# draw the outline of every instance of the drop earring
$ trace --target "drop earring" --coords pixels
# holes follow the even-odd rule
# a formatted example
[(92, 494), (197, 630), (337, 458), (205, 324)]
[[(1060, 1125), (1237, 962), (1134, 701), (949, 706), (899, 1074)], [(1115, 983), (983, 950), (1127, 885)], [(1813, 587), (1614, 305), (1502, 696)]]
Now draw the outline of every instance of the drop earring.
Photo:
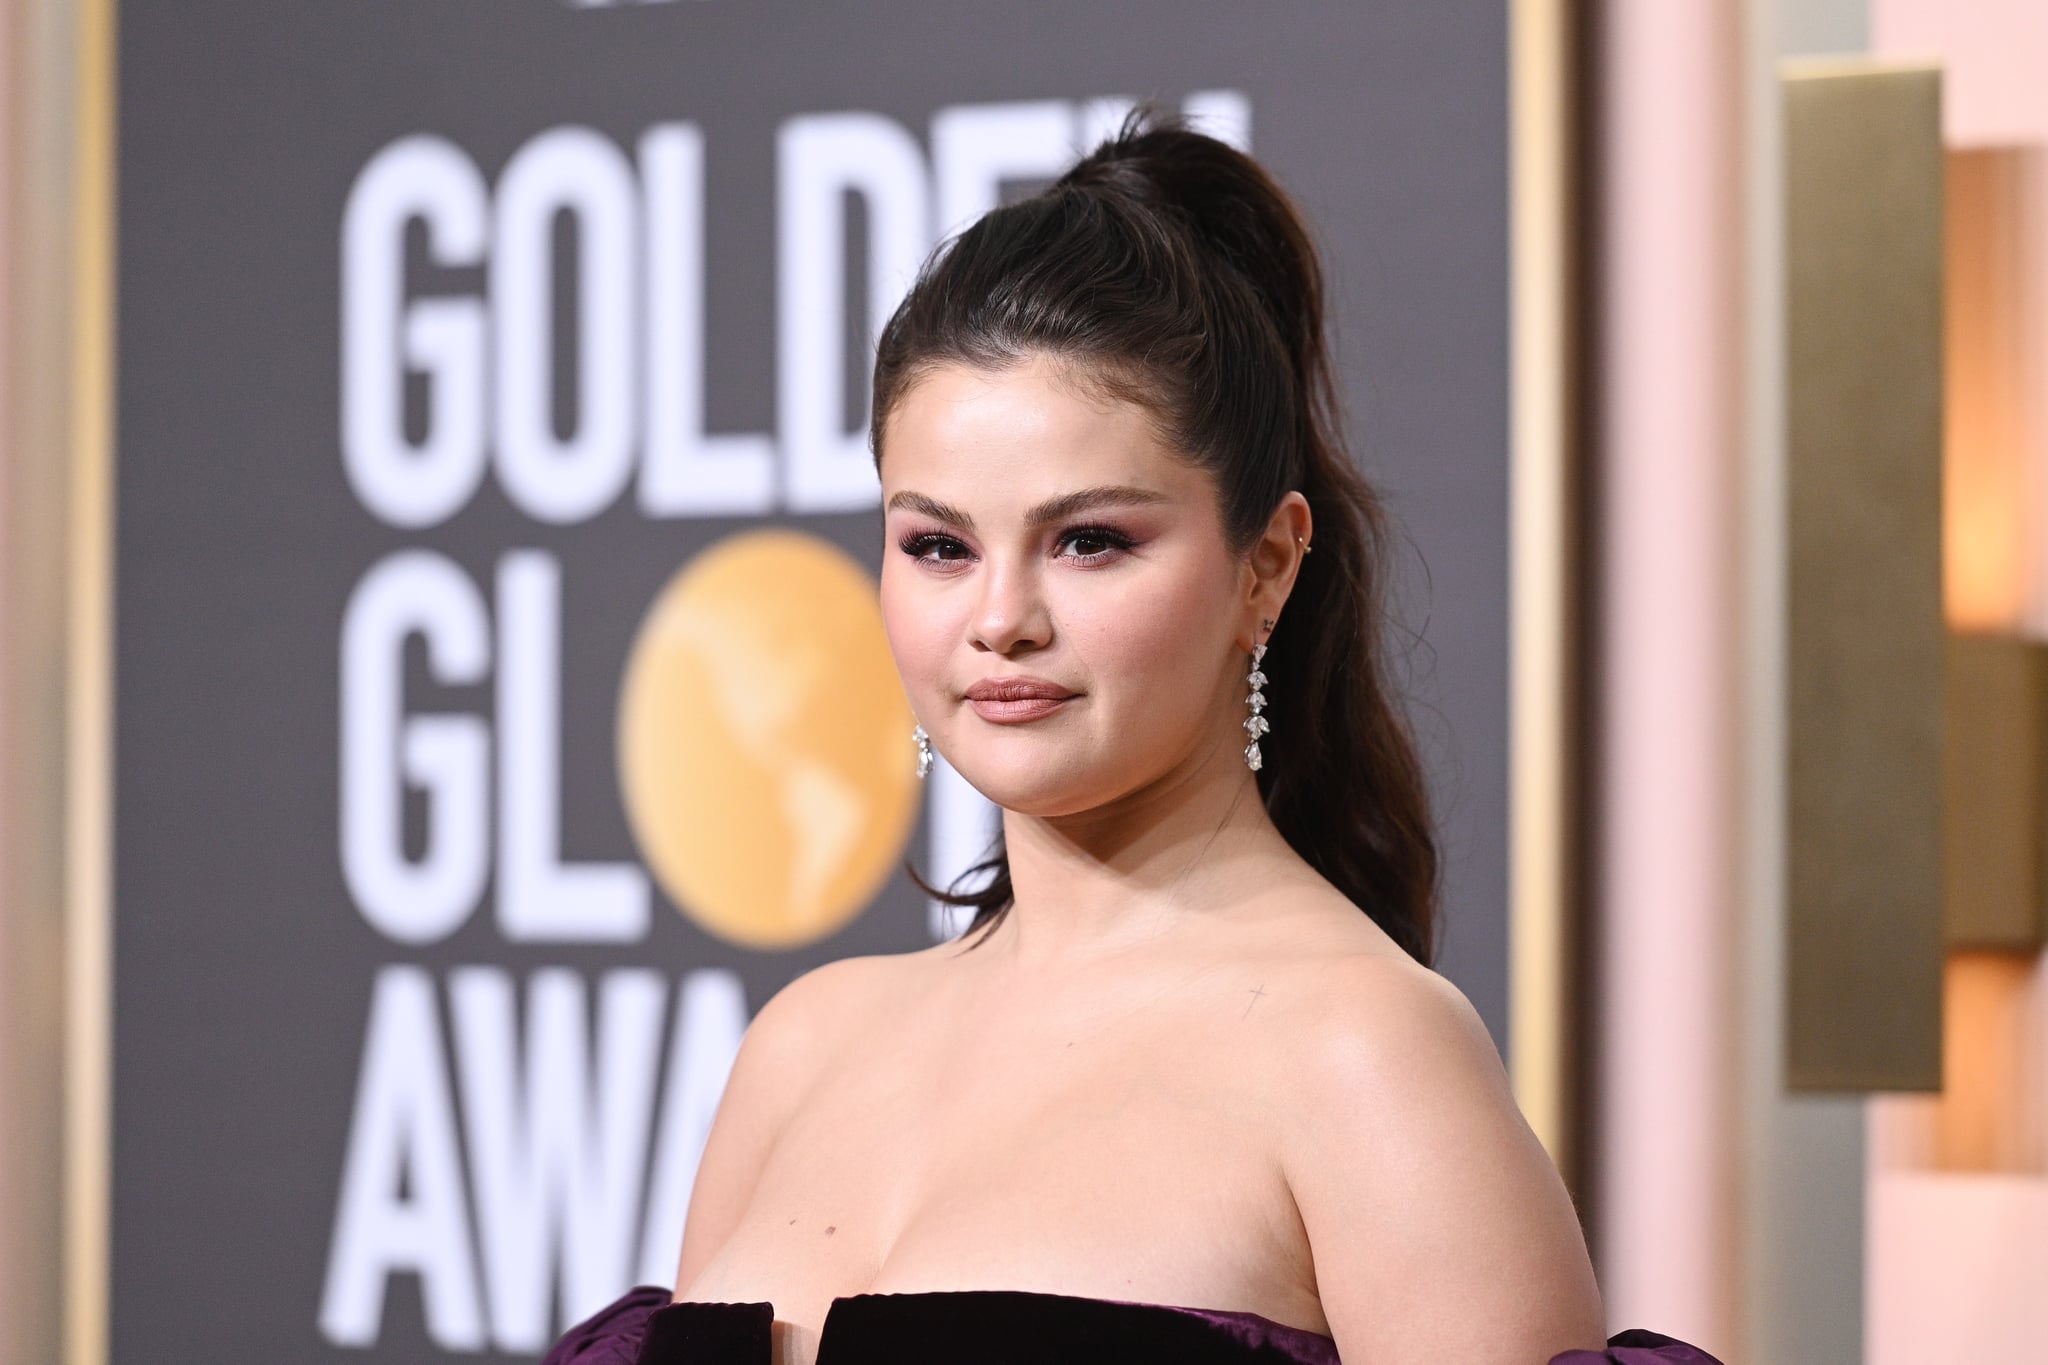
[[(1244, 761), (1249, 769), (1256, 772), (1263, 767), (1263, 759), (1258, 739), (1270, 731), (1270, 724), (1263, 714), (1267, 701), (1261, 689), (1268, 680), (1260, 666), (1267, 649), (1266, 644), (1257, 644), (1251, 653), (1252, 667), (1246, 678), (1251, 690), (1246, 700), (1250, 713), (1242, 724), (1250, 739), (1243, 752)], [(1269, 632), (1274, 623), (1270, 617), (1262, 620), (1262, 628)]]
[(929, 743), (929, 736), (923, 725), (919, 723), (914, 726), (912, 735), (917, 747), (917, 763), (916, 774), (919, 779), (925, 779), (933, 761), (933, 751)]

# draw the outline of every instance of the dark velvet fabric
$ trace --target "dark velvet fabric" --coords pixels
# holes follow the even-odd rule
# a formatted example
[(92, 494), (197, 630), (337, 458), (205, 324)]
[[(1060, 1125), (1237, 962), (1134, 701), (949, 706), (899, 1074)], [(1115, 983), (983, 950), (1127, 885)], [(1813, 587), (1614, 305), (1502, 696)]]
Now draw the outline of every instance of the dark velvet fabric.
[[(1326, 1336), (1240, 1311), (1199, 1309), (1026, 1291), (981, 1290), (854, 1295), (833, 1300), (820, 1333), (818, 1365), (1123, 1365), (1133, 1362), (1171, 1362), (1175, 1365), (1340, 1365), (1334, 1342)], [(645, 1286), (629, 1292), (560, 1339), (542, 1365), (771, 1365), (773, 1307), (768, 1303), (671, 1303), (668, 1291)], [(1721, 1365), (1704, 1350), (1640, 1329), (1620, 1333), (1602, 1350), (1575, 1350), (1556, 1355), (1547, 1365)]]
[(1040, 1365), (1044, 1362), (1094, 1363), (1168, 1361), (1196, 1365), (1339, 1365), (1332, 1339), (1246, 1312), (1204, 1310), (1034, 1292), (989, 1290), (896, 1294), (864, 1294), (834, 1299), (821, 1330), (817, 1365), (922, 1365), (926, 1362), (984, 1361), (987, 1365)]

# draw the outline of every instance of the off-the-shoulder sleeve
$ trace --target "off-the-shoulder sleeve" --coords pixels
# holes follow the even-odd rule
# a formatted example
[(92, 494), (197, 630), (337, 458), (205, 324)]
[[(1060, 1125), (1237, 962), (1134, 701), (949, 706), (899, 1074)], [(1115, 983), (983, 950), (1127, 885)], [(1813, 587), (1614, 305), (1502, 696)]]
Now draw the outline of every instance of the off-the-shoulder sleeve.
[(653, 1286), (637, 1286), (564, 1334), (543, 1358), (543, 1365), (636, 1365), (650, 1316), (670, 1302), (670, 1292)]
[(644, 1285), (631, 1290), (565, 1334), (545, 1356), (541, 1365), (771, 1365), (773, 1304), (769, 1303), (672, 1303), (669, 1290)]
[(1572, 1350), (1554, 1356), (1548, 1365), (1722, 1365), (1717, 1359), (1701, 1349), (1670, 1337), (1642, 1329), (1630, 1329), (1611, 1337), (1605, 1350)]

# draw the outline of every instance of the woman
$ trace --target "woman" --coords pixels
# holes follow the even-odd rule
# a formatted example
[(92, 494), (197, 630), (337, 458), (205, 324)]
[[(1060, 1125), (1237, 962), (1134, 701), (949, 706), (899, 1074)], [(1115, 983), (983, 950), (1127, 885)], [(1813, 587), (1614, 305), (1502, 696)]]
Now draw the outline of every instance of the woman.
[(1431, 970), (1438, 858), (1419, 764), (1385, 679), (1380, 653), (1381, 513), (1338, 442), (1319, 265), (1299, 215), (1261, 167), (1228, 146), (1146, 111), (1035, 199), (990, 212), (933, 257), (881, 335), (870, 429), (886, 506), (883, 618), (914, 711), (920, 775), (935, 749), (1003, 810), (1003, 834), (980, 892), (946, 897), (977, 912), (963, 940), (915, 953), (841, 960), (797, 979), (764, 1007), (746, 1036), (702, 1158), (673, 1291), (638, 1289), (558, 1344), (554, 1365), (1026, 1361), (1486, 1362), (1708, 1359), (1648, 1335), (1609, 1356), (1587, 1253), (1566, 1191), (1518, 1112), (1487, 1034), (1463, 996)]

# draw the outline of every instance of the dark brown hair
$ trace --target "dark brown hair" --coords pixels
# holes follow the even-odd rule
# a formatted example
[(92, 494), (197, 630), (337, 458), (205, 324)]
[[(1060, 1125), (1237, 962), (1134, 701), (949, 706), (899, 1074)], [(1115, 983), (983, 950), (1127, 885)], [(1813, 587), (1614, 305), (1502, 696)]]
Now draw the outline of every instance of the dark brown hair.
[[(1433, 961), (1439, 855), (1417, 749), (1393, 697), (1383, 653), (1386, 514), (1346, 453), (1325, 337), (1323, 272), (1301, 214), (1275, 180), (1248, 155), (1188, 127), (1181, 117), (1145, 106), (1041, 194), (992, 210), (935, 250), (880, 335), (874, 371), (869, 440), (879, 466), (884, 422), (913, 383), (932, 368), (954, 363), (999, 371), (1035, 354), (1066, 361), (1081, 383), (1147, 408), (1170, 447), (1215, 477), (1226, 539), (1233, 554), (1248, 553), (1286, 492), (1298, 488), (1312, 507), (1314, 537), (1264, 661), (1273, 730), (1260, 741), (1266, 759), (1255, 780), (1273, 821), (1292, 847), (1421, 963)], [(967, 892), (934, 888), (910, 868), (912, 880), (940, 901), (976, 910), (968, 932), (993, 926), (1014, 901), (1006, 851), (999, 833), (990, 855), (956, 882), (979, 886)]]

